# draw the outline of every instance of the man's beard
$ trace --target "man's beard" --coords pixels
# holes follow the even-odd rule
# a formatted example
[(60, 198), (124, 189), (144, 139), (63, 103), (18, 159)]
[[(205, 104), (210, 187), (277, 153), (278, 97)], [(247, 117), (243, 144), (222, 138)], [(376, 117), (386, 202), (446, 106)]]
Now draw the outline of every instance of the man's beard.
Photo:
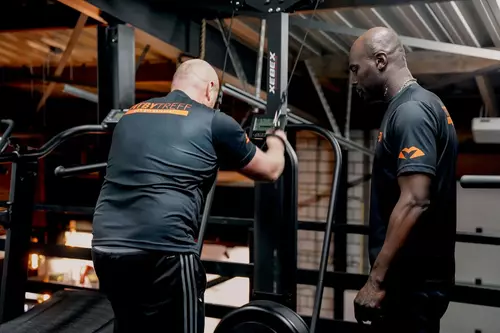
[(384, 92), (383, 94), (384, 89), (366, 89), (356, 88), (357, 93), (364, 102), (369, 103), (381, 102), (384, 101)]

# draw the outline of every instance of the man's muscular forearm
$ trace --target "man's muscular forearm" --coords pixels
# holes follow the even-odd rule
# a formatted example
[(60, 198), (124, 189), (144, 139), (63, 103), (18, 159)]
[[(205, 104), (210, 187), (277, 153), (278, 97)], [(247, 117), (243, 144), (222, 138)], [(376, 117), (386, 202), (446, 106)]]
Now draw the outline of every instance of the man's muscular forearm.
[(398, 252), (405, 242), (411, 230), (421, 215), (427, 208), (428, 204), (428, 200), (417, 200), (412, 194), (403, 194), (396, 205), (391, 214), (385, 241), (383, 246), (374, 264), (369, 278), (375, 284), (380, 285), (385, 281), (386, 274)]

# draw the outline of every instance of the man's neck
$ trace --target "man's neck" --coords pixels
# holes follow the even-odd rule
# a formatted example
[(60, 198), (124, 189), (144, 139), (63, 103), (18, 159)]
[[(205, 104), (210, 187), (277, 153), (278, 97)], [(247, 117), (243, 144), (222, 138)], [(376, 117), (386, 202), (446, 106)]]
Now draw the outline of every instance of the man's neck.
[(201, 104), (204, 104), (202, 103), (201, 103), (199, 98), (199, 94), (193, 89), (189, 87), (183, 86), (172, 86), (171, 89), (171, 91), (177, 90), (183, 93), (193, 100)]
[(391, 75), (388, 79), (386, 83), (387, 92), (386, 95), (386, 99), (390, 99), (394, 97), (403, 87), (409, 80), (414, 79), (410, 72), (407, 68), (402, 68), (396, 72)]

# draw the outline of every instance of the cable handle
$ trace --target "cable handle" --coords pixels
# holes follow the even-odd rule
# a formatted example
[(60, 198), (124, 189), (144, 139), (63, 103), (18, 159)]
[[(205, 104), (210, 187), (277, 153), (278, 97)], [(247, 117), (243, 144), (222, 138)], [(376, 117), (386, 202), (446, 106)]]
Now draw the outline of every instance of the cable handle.
[[(282, 104), (279, 109), (276, 111), (275, 116), (273, 122), (274, 129), (279, 129), (284, 131), (287, 124), (288, 117), (287, 115), (287, 111), (283, 111)], [(284, 98), (286, 98), (285, 93), (283, 97)]]
[(288, 118), (289, 117), (285, 114), (281, 113), (282, 114), (277, 115), (274, 127), (277, 131), (277, 129), (284, 131), (287, 124)]

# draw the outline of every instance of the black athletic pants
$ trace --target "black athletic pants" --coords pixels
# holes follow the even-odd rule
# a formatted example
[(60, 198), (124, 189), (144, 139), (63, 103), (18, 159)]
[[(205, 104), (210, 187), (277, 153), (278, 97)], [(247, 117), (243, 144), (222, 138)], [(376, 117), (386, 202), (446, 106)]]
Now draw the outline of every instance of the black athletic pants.
[(183, 333), (204, 333), (204, 292), (206, 288), (206, 275), (198, 255), (190, 254), (165, 255), (165, 253), (149, 252), (111, 252), (107, 249), (103, 250), (94, 248), (92, 252), (92, 256), (96, 273), (99, 279), (100, 289), (108, 298), (111, 303), (115, 315), (114, 328), (114, 333), (149, 333), (160, 332)]

